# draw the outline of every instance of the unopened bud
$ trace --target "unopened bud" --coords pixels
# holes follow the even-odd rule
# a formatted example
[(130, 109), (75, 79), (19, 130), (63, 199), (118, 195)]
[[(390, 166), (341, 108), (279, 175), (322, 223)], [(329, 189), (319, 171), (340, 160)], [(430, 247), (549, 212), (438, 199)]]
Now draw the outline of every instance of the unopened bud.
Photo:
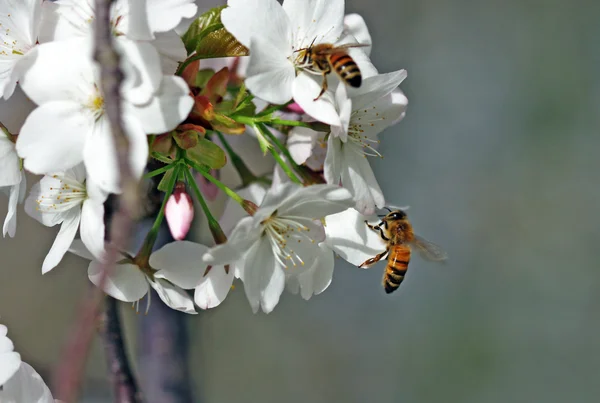
[(250, 200), (244, 199), (243, 203), (243, 207), (246, 212), (251, 216), (253, 216), (256, 212), (258, 210), (258, 206)]
[(180, 182), (175, 187), (174, 191), (167, 202), (165, 208), (165, 215), (171, 234), (175, 240), (183, 240), (189, 231), (194, 215), (194, 209), (192, 199), (186, 192), (184, 183)]

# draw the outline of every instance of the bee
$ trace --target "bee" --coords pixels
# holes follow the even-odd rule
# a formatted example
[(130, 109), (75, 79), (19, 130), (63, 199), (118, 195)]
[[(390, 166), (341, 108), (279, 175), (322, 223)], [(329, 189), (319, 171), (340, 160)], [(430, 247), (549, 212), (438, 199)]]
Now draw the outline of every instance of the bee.
[(300, 67), (311, 73), (322, 75), (322, 88), (320, 93), (314, 100), (318, 100), (325, 92), (328, 88), (327, 79), (327, 75), (333, 71), (337, 74), (341, 81), (350, 86), (358, 89), (362, 83), (362, 76), (359, 67), (346, 50), (350, 48), (370, 46), (366, 44), (346, 44), (337, 46), (327, 43), (314, 45), (314, 39), (310, 46), (295, 51), (298, 55), (296, 60)]
[(401, 210), (392, 210), (386, 207), (389, 213), (383, 216), (379, 216), (382, 221), (376, 225), (372, 225), (365, 221), (366, 225), (372, 230), (378, 232), (382, 240), (386, 242), (386, 250), (372, 258), (368, 259), (359, 266), (367, 268), (379, 261), (388, 255), (387, 262), (383, 278), (383, 285), (385, 292), (389, 294), (398, 289), (406, 274), (410, 260), (411, 254), (411, 249), (416, 249), (423, 258), (430, 261), (442, 261), (447, 259), (447, 254), (438, 246), (420, 237), (414, 233), (412, 225), (409, 221), (405, 212)]

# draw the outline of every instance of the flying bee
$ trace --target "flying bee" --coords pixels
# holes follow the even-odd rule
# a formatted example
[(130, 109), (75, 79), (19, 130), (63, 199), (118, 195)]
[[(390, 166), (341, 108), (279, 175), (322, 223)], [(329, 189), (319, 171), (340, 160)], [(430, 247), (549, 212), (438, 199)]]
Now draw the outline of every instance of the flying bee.
[(299, 65), (310, 73), (322, 75), (322, 88), (320, 94), (313, 100), (317, 100), (324, 94), (328, 87), (327, 80), (327, 75), (333, 71), (337, 74), (341, 81), (350, 86), (356, 88), (360, 87), (362, 83), (362, 76), (359, 67), (350, 55), (348, 54), (347, 49), (352, 48), (370, 46), (366, 44), (345, 44), (337, 46), (327, 43), (314, 45), (314, 39), (310, 46), (295, 51), (298, 55), (296, 60)]
[(382, 240), (386, 242), (386, 250), (372, 258), (368, 259), (359, 266), (367, 268), (379, 261), (388, 255), (387, 262), (383, 278), (383, 286), (387, 294), (391, 293), (399, 287), (407, 271), (411, 255), (411, 249), (416, 249), (423, 258), (430, 261), (442, 261), (448, 258), (446, 253), (438, 246), (418, 236), (414, 233), (412, 225), (409, 221), (405, 212), (401, 210), (391, 210), (388, 207), (389, 213), (383, 216), (379, 216), (382, 222), (376, 225), (372, 225), (365, 221), (366, 225), (372, 230), (378, 232)]

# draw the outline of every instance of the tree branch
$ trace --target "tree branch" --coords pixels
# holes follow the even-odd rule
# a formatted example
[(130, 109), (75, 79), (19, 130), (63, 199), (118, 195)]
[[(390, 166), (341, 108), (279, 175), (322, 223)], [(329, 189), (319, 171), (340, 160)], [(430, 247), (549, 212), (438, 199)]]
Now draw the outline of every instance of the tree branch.
[(126, 353), (117, 302), (113, 297), (106, 297), (105, 310), (102, 320), (103, 324), (103, 334), (108, 367), (113, 383), (115, 401), (122, 403), (138, 403), (143, 401), (141, 393), (138, 388), (136, 381), (132, 373)]
[(112, 46), (113, 37), (110, 19), (110, 11), (112, 0), (95, 0), (95, 45), (94, 58), (100, 65), (101, 88), (104, 99), (104, 112), (109, 121), (117, 157), (122, 193), (119, 199), (118, 209), (110, 221), (107, 226), (110, 230), (99, 288), (91, 288), (90, 294), (84, 303), (78, 319), (67, 343), (66, 350), (57, 373), (56, 391), (59, 398), (68, 403), (74, 402), (76, 399), (88, 352), (93, 339), (99, 314), (99, 309), (104, 295), (102, 289), (108, 275), (114, 268), (120, 250), (126, 249), (130, 238), (133, 217), (135, 217), (138, 204), (138, 184), (131, 171), (129, 164), (129, 143), (122, 125), (122, 118), (120, 88), (123, 77), (119, 67), (119, 56)]

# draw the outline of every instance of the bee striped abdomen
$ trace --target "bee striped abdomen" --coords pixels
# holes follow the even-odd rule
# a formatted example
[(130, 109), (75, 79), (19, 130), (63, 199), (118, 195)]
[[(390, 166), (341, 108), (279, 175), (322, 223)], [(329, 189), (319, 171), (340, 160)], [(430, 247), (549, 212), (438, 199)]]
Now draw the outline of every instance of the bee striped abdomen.
[(410, 249), (406, 246), (401, 245), (391, 248), (387, 265), (384, 273), (383, 284), (385, 290), (388, 294), (398, 289), (406, 274), (410, 260)]
[(346, 52), (337, 52), (339, 53), (334, 53), (329, 56), (329, 61), (334, 70), (344, 82), (353, 87), (357, 88), (361, 86), (362, 80), (362, 76), (358, 66), (352, 58)]

